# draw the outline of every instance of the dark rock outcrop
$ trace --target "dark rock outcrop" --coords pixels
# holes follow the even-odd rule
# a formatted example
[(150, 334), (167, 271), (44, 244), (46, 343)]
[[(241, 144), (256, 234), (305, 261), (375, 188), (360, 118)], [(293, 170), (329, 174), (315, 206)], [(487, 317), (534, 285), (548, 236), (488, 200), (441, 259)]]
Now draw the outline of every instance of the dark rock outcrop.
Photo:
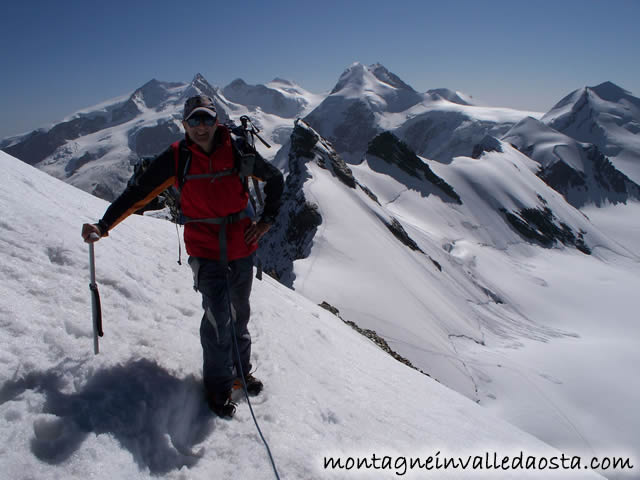
[[(403, 142), (390, 132), (383, 132), (374, 138), (369, 144), (367, 151), (367, 155), (371, 155), (384, 160), (387, 164), (397, 166), (398, 168), (412, 177), (421, 181), (428, 182), (436, 187), (450, 199), (459, 204), (463, 203), (460, 198), (451, 185), (435, 174), (428, 165), (424, 162)], [(376, 171), (376, 166), (369, 162), (371, 167)]]
[(392, 218), (391, 223), (384, 223), (387, 227), (395, 237), (412, 250), (414, 251), (418, 251), (424, 254), (424, 252), (417, 244), (407, 233), (400, 223), (396, 218)]
[(321, 167), (330, 170), (339, 180), (350, 188), (356, 188), (356, 183), (351, 170), (336, 152), (332, 146), (302, 120), (298, 119), (295, 123), (295, 127), (291, 137), (292, 150), (302, 157), (314, 160)]
[(480, 158), (483, 153), (488, 152), (497, 152), (502, 153), (503, 151), (502, 146), (500, 141), (493, 136), (487, 135), (482, 141), (474, 146), (471, 156), (472, 158), (476, 159)]
[(590, 248), (585, 244), (583, 236), (585, 232), (581, 231), (576, 234), (573, 231), (566, 223), (558, 222), (550, 208), (545, 206), (542, 208), (525, 208), (515, 212), (510, 212), (505, 209), (501, 209), (507, 220), (522, 236), (538, 243), (545, 247), (550, 248), (559, 241), (565, 245), (573, 246), (582, 252), (589, 255), (591, 254)]

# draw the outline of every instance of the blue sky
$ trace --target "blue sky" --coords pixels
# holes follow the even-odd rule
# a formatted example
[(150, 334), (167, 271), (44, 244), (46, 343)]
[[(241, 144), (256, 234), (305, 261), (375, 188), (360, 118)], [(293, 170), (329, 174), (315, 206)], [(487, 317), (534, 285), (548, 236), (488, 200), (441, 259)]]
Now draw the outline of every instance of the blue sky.
[(223, 86), (239, 77), (252, 84), (268, 82), (277, 76), (293, 80), (313, 92), (330, 91), (344, 69), (354, 62), (381, 63), (418, 91), (444, 87), (470, 94), (478, 104), (546, 111), (569, 92), (586, 85), (591, 86), (610, 80), (640, 97), (640, 0), (473, 1), (358, 1), (200, 1), (183, 2), (153, 1), (22, 1), (3, 7), (0, 46), (2, 73), (0, 77), (0, 138), (25, 132), (59, 120), (75, 111), (130, 92), (153, 78), (168, 81), (189, 81), (200, 71), (213, 85)]

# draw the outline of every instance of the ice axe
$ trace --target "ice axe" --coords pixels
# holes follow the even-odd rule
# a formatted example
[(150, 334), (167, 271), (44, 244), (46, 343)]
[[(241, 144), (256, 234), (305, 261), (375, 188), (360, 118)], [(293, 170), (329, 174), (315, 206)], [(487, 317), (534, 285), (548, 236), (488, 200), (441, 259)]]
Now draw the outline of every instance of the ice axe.
[[(90, 276), (90, 283), (89, 287), (91, 292), (92, 304), (93, 331), (94, 347), (94, 354), (99, 354), (99, 341), (98, 336), (102, 337), (104, 334), (102, 328), (102, 318), (100, 298), (98, 288), (95, 279), (95, 266), (94, 243), (89, 243)], [(99, 237), (94, 233), (92, 233), (89, 238), (97, 240)]]

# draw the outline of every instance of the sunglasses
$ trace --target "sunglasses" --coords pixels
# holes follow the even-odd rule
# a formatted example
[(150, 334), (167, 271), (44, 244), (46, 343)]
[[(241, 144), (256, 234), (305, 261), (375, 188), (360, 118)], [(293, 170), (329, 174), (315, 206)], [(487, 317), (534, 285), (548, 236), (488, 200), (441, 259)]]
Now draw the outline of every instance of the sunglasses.
[(190, 127), (196, 127), (202, 124), (209, 127), (213, 126), (216, 122), (216, 118), (209, 115), (198, 115), (188, 118), (187, 122)]

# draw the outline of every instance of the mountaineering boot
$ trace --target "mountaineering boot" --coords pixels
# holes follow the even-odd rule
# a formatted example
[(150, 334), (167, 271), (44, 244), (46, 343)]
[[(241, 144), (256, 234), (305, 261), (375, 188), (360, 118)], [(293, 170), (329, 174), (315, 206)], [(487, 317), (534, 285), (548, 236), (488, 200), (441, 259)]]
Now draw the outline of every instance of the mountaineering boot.
[[(258, 379), (250, 373), (244, 377), (247, 389), (247, 393), (252, 396), (258, 395), (263, 389), (263, 383)], [(243, 383), (241, 378), (236, 378), (234, 382), (233, 389), (236, 390), (243, 388)]]
[(215, 414), (222, 418), (232, 418), (236, 411), (236, 404), (231, 399), (231, 391), (224, 392), (212, 392), (207, 395), (207, 399), (209, 407)]

